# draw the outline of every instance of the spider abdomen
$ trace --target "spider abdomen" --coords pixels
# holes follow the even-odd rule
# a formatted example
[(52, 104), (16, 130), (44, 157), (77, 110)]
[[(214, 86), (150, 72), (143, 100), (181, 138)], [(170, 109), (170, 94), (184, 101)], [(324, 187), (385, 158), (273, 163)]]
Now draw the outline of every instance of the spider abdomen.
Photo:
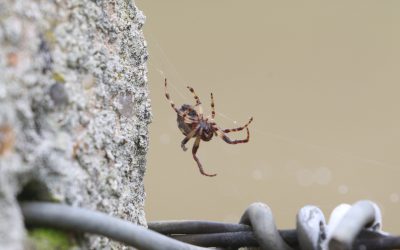
[[(185, 123), (185, 118), (179, 115), (178, 114), (177, 119), (178, 127), (184, 135), (188, 135), (197, 125), (197, 123)], [(180, 109), (180, 111), (187, 113), (187, 117), (191, 118), (195, 118), (199, 116), (198, 115), (197, 113), (191, 105), (184, 104)]]

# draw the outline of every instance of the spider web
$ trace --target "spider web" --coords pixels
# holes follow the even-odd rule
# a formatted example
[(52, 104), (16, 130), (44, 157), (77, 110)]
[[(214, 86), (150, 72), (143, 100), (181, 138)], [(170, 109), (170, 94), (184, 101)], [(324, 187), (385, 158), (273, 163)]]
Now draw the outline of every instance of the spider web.
[[(192, 99), (190, 98), (179, 90), (181, 89), (186, 89), (187, 85), (184, 85), (183, 82), (187, 82), (178, 71), (174, 65), (169, 59), (169, 58), (160, 45), (154, 40), (154, 44), (158, 51), (160, 52), (162, 61), (169, 67), (171, 68), (172, 74), (176, 77), (174, 78), (178, 78), (178, 81), (170, 81), (168, 82), (168, 86), (172, 86), (174, 90), (182, 99), (186, 101), (190, 101)], [(165, 75), (164, 71), (152, 63), (148, 62), (149, 65), (163, 78), (169, 78)], [(229, 116), (225, 114), (218, 111), (215, 113), (236, 125), (237, 121), (233, 119)], [(179, 87), (178, 89), (177, 85), (178, 83)]]
[[(350, 159), (365, 163), (371, 165), (379, 166), (384, 167), (390, 169), (394, 171), (399, 171), (400, 167), (395, 165), (373, 159), (362, 157), (350, 152), (349, 153), (333, 150), (327, 147), (315, 144), (302, 141), (293, 137), (286, 136), (276, 133), (270, 132), (267, 130), (262, 130), (252, 127), (251, 130), (257, 132), (257, 135), (261, 135), (267, 137), (274, 138), (288, 143), (311, 149), (320, 153), (327, 153), (341, 159)], [(183, 100), (188, 101), (193, 100), (190, 98), (181, 91), (181, 89), (186, 89), (186, 85), (182, 83), (187, 82), (179, 72), (175, 66), (171, 61), (160, 45), (157, 43), (155, 39), (151, 39), (150, 38), (151, 42), (158, 51), (161, 56), (161, 60), (162, 64), (166, 65), (167, 71), (172, 73), (174, 79), (178, 79), (178, 81), (169, 81), (167, 86), (171, 86), (174, 90)], [(231, 122), (236, 125), (237, 121), (233, 119), (230, 115), (221, 112), (217, 110), (216, 113), (227, 121)], [(148, 62), (149, 65), (164, 78), (168, 78), (164, 72), (164, 70), (152, 63)]]

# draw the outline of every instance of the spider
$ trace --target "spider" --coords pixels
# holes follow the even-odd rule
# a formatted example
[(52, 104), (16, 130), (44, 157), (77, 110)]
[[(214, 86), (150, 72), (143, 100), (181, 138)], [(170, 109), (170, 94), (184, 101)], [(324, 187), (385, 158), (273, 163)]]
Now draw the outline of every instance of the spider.
[[(181, 131), (186, 137), (181, 141), (181, 146), (184, 151), (188, 150), (185, 145), (191, 138), (195, 138), (195, 141), (193, 145), (192, 152), (193, 157), (197, 164), (201, 174), (210, 177), (216, 176), (216, 174), (209, 174), (205, 172), (199, 160), (196, 155), (201, 140), (206, 141), (210, 141), (214, 135), (223, 139), (226, 143), (230, 144), (247, 143), (250, 137), (248, 126), (252, 121), (252, 116), (250, 119), (244, 126), (231, 129), (220, 129), (214, 121), (215, 113), (216, 115), (213, 95), (211, 92), (211, 116), (205, 117), (203, 115), (203, 111), (199, 97), (196, 94), (193, 88), (188, 86), (189, 91), (193, 94), (196, 104), (193, 106), (187, 104), (183, 104), (180, 109), (176, 108), (174, 103), (170, 98), (170, 96), (167, 90), (167, 80), (165, 77), (165, 95), (171, 106), (177, 114), (177, 120), (178, 126)], [(247, 133), (246, 139), (238, 140), (232, 140), (225, 134), (227, 133), (239, 131), (246, 129)]]

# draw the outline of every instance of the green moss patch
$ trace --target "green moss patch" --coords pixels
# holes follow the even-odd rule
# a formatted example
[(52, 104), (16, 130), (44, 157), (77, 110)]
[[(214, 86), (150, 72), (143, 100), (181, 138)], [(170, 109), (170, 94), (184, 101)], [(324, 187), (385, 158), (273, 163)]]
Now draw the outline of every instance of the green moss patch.
[(69, 234), (59, 230), (43, 228), (36, 228), (28, 230), (29, 239), (32, 245), (33, 245), (33, 249), (48, 250), (69, 250), (76, 246), (72, 238)]

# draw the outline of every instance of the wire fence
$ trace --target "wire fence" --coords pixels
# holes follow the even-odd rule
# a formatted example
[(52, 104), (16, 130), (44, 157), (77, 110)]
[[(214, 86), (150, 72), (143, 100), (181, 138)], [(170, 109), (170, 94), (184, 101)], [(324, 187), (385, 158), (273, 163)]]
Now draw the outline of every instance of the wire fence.
[(381, 231), (382, 219), (380, 210), (376, 204), (370, 201), (359, 201), (351, 206), (346, 204), (340, 205), (333, 210), (328, 223), (326, 223), (325, 218), (320, 209), (314, 206), (306, 206), (300, 209), (297, 215), (296, 229), (290, 230), (277, 230), (271, 210), (265, 203), (253, 203), (247, 208), (238, 224), (207, 221), (166, 221), (152, 222), (148, 223), (148, 229), (109, 215), (95, 211), (60, 204), (43, 202), (21, 202), (21, 209), (27, 226), (49, 227), (64, 230), (101, 235), (139, 249), (147, 250), (154, 249), (205, 249), (211, 247), (219, 249), (236, 249), (242, 247), (258, 247), (262, 249), (287, 250), (296, 249), (302, 250), (349, 249), (369, 250), (374, 249), (400, 249), (400, 237), (394, 236)]

